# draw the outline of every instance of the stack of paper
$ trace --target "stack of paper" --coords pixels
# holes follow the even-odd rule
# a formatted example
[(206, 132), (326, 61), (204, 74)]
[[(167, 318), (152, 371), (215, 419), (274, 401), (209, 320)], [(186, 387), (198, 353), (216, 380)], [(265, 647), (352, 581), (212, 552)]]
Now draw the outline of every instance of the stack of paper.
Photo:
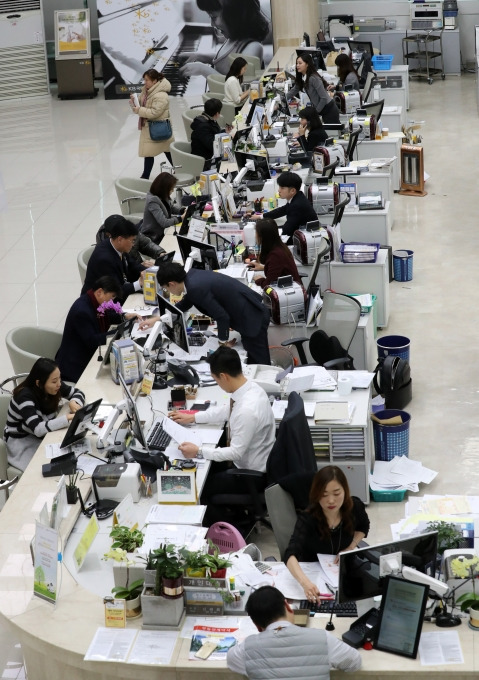
[(314, 380), (310, 389), (322, 391), (324, 390), (332, 391), (336, 388), (337, 384), (328, 371), (323, 366), (301, 366), (294, 369), (291, 375), (294, 376), (307, 376), (314, 375)]
[(340, 424), (346, 424), (350, 423), (355, 408), (355, 404), (347, 401), (341, 401), (333, 400), (331, 401), (323, 401), (317, 402), (314, 414), (314, 420), (316, 424), (324, 422), (332, 422)]
[(438, 473), (423, 466), (421, 462), (411, 460), (404, 456), (398, 456), (389, 461), (375, 461), (374, 471), (370, 479), (370, 487), (374, 490), (401, 490), (405, 489), (416, 492), (419, 490), (419, 483), (430, 483)]

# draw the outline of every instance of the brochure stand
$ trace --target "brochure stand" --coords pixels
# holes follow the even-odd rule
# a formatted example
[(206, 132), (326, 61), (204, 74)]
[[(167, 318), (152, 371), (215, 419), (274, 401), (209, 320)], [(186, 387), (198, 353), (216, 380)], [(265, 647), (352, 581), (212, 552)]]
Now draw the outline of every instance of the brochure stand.
[(99, 90), (94, 87), (93, 68), (91, 56), (90, 25), (89, 9), (81, 10), (67, 10), (55, 11), (55, 53), (58, 93), (59, 99), (84, 98), (94, 98)]

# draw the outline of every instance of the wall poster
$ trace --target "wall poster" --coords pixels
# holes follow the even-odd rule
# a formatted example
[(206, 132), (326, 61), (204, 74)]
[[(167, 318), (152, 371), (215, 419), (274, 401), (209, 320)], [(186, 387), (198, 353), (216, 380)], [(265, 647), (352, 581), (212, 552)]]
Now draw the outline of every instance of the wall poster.
[(105, 99), (128, 98), (129, 93), (141, 91), (143, 73), (152, 67), (163, 73), (173, 86), (169, 96), (180, 96), (203, 93), (206, 88), (206, 76), (217, 72), (226, 76), (230, 63), (229, 55), (235, 53), (258, 56), (263, 64), (269, 63), (273, 54), (273, 43), (270, 0), (97, 0), (99, 32), (102, 54)]
[(56, 60), (87, 58), (91, 58), (90, 23), (90, 17), (88, 8), (80, 10), (59, 10), (55, 11), (55, 55)]

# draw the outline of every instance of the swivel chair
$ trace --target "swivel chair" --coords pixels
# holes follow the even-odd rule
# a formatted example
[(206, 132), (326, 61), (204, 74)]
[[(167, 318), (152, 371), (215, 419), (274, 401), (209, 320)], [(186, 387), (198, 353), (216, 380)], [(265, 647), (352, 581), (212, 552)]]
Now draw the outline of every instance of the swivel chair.
[(50, 328), (38, 326), (23, 326), (12, 329), (8, 332), (5, 339), (7, 350), (11, 360), (15, 373), (29, 373), (33, 365), (39, 357), (45, 357), (54, 359), (62, 341), (62, 333)]
[(196, 178), (202, 173), (205, 160), (202, 156), (198, 156), (191, 153), (191, 142), (179, 142), (175, 141), (170, 146), (170, 150), (174, 165), (182, 167), (187, 173)]
[(374, 115), (377, 123), (380, 120), (382, 113), (384, 107), (385, 101), (384, 99), (373, 102), (364, 104), (362, 107), (366, 111), (368, 115)]
[(77, 257), (77, 263), (79, 271), (81, 282), (83, 286), (86, 276), (87, 265), (93, 251), (95, 247), (94, 245), (86, 247), (80, 251)]
[[(191, 128), (191, 124), (196, 117), (201, 114), (202, 110), (201, 106), (197, 107), (193, 107), (182, 112), (182, 118), (185, 130), (186, 135), (188, 142), (191, 142), (191, 136), (192, 132)], [(221, 129), (225, 129), (225, 120), (221, 114), (217, 120), (217, 122)]]
[(202, 94), (203, 103), (209, 99), (214, 98), (218, 99), (223, 103), (222, 110), (222, 115), (225, 120), (228, 124), (232, 124), (234, 120), (236, 113), (236, 108), (234, 104), (226, 103), (224, 101), (224, 95), (221, 95), (217, 92), (207, 92)]
[(224, 96), (225, 92), (225, 76), (219, 73), (215, 73), (207, 76), (207, 80), (208, 88), (211, 93), (217, 93)]
[(136, 221), (143, 218), (146, 200), (146, 195), (151, 185), (151, 181), (146, 179), (125, 177), (119, 177), (115, 182), (115, 188), (120, 205), (121, 213), (127, 218)]
[[(327, 368), (338, 368), (344, 370), (354, 370), (353, 359), (348, 355), (348, 351), (359, 322), (361, 310), (361, 305), (355, 298), (341, 293), (325, 292), (323, 299), (323, 305), (319, 317), (318, 330), (313, 333), (309, 341), (309, 350), (314, 362)], [(300, 361), (303, 365), (308, 363), (303, 344), (309, 340), (306, 336), (281, 342), (283, 346), (294, 346), (297, 350)], [(343, 351), (340, 356), (325, 360), (325, 341), (332, 337), (336, 337)]]
[(7, 415), (12, 393), (1, 387), (7, 382), (14, 380), (16, 385), (19, 378), (23, 379), (28, 374), (22, 374), (8, 379), (0, 385), (0, 490), (4, 491), (8, 500), (10, 489), (18, 480), (24, 472), (8, 463), (8, 457), (6, 444), (3, 438), (3, 434), (7, 419)]

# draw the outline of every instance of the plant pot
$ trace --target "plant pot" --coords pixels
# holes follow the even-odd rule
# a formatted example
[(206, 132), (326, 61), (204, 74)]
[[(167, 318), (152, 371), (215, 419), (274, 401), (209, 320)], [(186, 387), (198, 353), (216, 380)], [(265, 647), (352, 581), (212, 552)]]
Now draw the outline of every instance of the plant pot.
[(152, 588), (155, 586), (156, 574), (156, 570), (154, 569), (145, 569), (144, 574), (144, 583), (145, 587), (149, 587)]
[(226, 577), (226, 573), (227, 569), (226, 568), (222, 568), (210, 573), (211, 580), (212, 579), (223, 579)]
[(177, 599), (183, 597), (183, 578), (181, 575), (180, 577), (173, 579), (162, 577), (162, 596), (167, 599)]
[(155, 596), (152, 589), (148, 588), (144, 588), (141, 597), (141, 604), (143, 616), (143, 627), (174, 627), (178, 626), (182, 618), (184, 611), (184, 602), (183, 595), (175, 599), (170, 599), (159, 596)]
[(77, 486), (73, 487), (66, 486), (66, 493), (67, 503), (70, 504), (76, 504), (76, 503), (78, 499), (78, 490)]
[(479, 631), (479, 604), (469, 608), (469, 626), (473, 629)]
[(136, 598), (129, 600), (125, 600), (126, 608), (126, 619), (133, 619), (138, 618), (141, 614), (141, 597), (139, 594)]
[(129, 561), (134, 563), (128, 566), (124, 563), (120, 562), (113, 562), (113, 569), (114, 585), (125, 587), (128, 581), (131, 583), (144, 577), (145, 575), (144, 562), (137, 553), (129, 553), (127, 554)]
[(186, 574), (188, 577), (195, 578), (205, 578), (206, 576), (206, 567), (187, 567), (186, 570)]

